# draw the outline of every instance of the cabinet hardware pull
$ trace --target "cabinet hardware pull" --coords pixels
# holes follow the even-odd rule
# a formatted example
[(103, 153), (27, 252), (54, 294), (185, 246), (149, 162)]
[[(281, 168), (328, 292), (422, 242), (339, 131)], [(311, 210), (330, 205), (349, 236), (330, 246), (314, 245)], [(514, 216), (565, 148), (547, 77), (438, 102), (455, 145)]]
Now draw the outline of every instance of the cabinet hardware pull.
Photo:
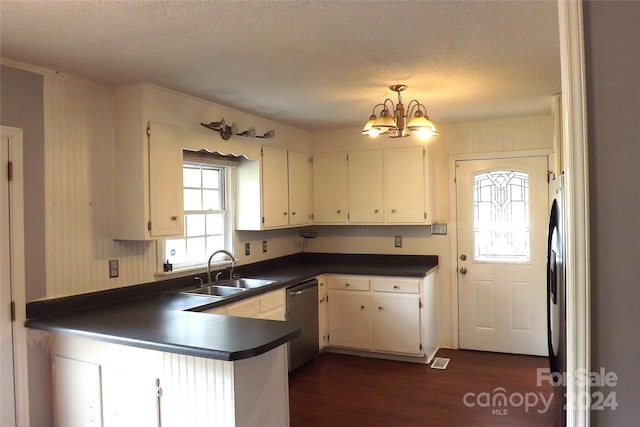
[(378, 309), (379, 310), (381, 311), (383, 308), (379, 306)]
[(344, 283), (345, 287), (349, 287), (350, 285), (350, 283), (345, 283), (345, 285)]
[(377, 214), (379, 212), (378, 209), (375, 209), (374, 212), (375, 213)]
[(395, 209), (391, 209), (391, 213), (396, 213), (396, 210)]
[(394, 289), (398, 289), (401, 288), (397, 285), (394, 285), (393, 288)]
[(364, 310), (365, 308), (362, 304), (360, 307), (361, 310)]
[(293, 213), (292, 211), (292, 215), (296, 215), (296, 214), (295, 210)]
[(337, 210), (337, 214), (340, 214), (341, 212), (341, 210)]
[(178, 220), (178, 216), (175, 216), (175, 215), (171, 217), (172, 222), (173, 221), (177, 221)]

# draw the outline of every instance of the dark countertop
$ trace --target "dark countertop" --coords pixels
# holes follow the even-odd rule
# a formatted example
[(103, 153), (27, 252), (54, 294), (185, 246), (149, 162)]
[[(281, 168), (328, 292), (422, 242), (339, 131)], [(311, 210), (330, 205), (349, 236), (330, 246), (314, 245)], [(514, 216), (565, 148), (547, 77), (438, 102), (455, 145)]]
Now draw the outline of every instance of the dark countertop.
[(324, 254), (297, 254), (263, 262), (237, 267), (236, 270), (241, 276), (273, 280), (273, 284), (244, 292), (222, 300), (212, 297), (179, 293), (180, 289), (193, 288), (194, 276), (149, 284), (64, 298), (31, 302), (27, 306), (27, 327), (58, 333), (69, 333), (113, 343), (208, 358), (232, 361), (257, 356), (293, 339), (301, 333), (297, 325), (287, 322), (235, 317), (198, 312), (291, 285), (326, 273), (422, 277), (438, 266), (436, 256)]

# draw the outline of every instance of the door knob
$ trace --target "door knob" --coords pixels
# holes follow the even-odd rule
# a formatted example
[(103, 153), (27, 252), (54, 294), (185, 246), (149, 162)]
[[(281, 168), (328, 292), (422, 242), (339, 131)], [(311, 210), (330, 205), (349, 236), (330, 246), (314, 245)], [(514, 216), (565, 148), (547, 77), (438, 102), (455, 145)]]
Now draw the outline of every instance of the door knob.
[(467, 273), (467, 269), (465, 267), (461, 267), (463, 268), (459, 268), (461, 269), (459, 270), (461, 274), (465, 275)]
[(461, 260), (464, 261), (468, 258), (467, 257), (465, 254), (462, 254), (460, 257)]

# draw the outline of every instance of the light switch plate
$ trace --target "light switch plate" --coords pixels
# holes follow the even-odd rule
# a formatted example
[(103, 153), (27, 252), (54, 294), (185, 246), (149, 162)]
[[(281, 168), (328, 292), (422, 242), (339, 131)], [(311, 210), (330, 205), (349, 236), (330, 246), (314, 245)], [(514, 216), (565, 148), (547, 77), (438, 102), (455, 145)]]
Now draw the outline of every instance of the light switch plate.
[(113, 260), (109, 260), (109, 278), (112, 278), (119, 277), (119, 263), (118, 259), (111, 259)]
[(435, 223), (431, 225), (431, 234), (434, 235), (447, 235), (447, 224), (445, 223)]
[(395, 236), (394, 243), (395, 247), (398, 248), (402, 247), (402, 236)]
[(249, 256), (250, 254), (250, 242), (246, 242), (245, 245), (245, 256)]

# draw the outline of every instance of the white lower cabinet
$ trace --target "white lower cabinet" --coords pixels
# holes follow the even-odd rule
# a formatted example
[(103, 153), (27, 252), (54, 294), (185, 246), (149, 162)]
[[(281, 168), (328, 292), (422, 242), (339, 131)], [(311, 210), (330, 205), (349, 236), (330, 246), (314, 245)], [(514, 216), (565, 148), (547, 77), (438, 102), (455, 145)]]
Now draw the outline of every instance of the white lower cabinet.
[(371, 349), (372, 345), (372, 322), (371, 299), (369, 292), (363, 291), (350, 291), (329, 289), (329, 342), (331, 346), (335, 346), (364, 349)]
[(377, 352), (419, 356), (425, 356), (423, 342), (424, 335), (423, 314), (423, 279), (414, 278), (347, 275), (326, 275), (328, 286), (328, 304), (329, 346)]
[(373, 292), (373, 349), (376, 351), (396, 353), (403, 353), (421, 355), (422, 349), (420, 327), (420, 296), (412, 294), (393, 294)]
[(54, 425), (62, 427), (148, 427), (217, 426), (234, 427), (257, 426), (289, 426), (288, 381), (285, 344), (252, 358), (230, 361), (211, 359), (113, 344), (67, 334), (54, 334), (52, 350), (54, 393)]
[(318, 276), (318, 303), (319, 325), (319, 349), (321, 350), (329, 345), (329, 324), (328, 299), (327, 282), (325, 276)]
[(100, 376), (100, 365), (92, 363), (59, 356), (54, 357), (54, 388), (55, 416), (55, 426), (102, 426), (102, 410)]
[(149, 427), (154, 427), (158, 426), (159, 405), (156, 384), (156, 379), (152, 376), (141, 374), (133, 370), (127, 370), (110, 366), (101, 366), (102, 386), (102, 399), (104, 427), (132, 426)]
[(202, 312), (212, 314), (222, 314), (239, 317), (248, 317), (272, 320), (284, 321), (286, 312), (286, 290), (284, 289), (275, 290), (261, 295), (246, 299), (220, 307), (218, 307)]

